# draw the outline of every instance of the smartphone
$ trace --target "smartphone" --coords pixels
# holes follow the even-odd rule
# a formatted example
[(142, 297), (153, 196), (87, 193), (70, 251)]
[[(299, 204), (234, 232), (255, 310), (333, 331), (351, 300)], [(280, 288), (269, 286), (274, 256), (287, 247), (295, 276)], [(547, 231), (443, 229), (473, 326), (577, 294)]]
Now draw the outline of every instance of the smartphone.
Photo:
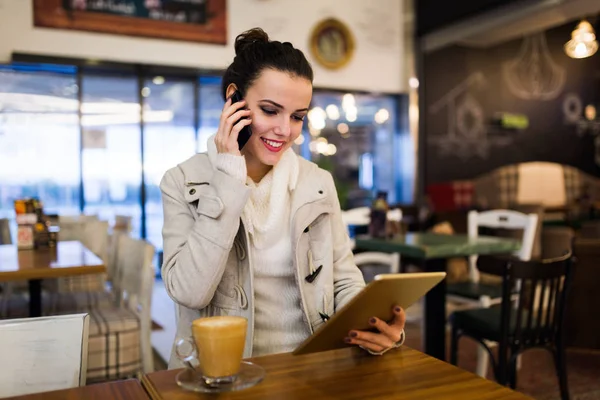
[[(250, 138), (251, 134), (251, 130), (249, 125), (243, 127), (239, 133), (237, 140), (238, 142), (240, 152)], [(232, 104), (242, 101), (243, 99), (239, 91), (237, 89), (231, 97)], [(246, 116), (241, 118), (247, 118)], [(236, 123), (240, 121), (238, 120)]]

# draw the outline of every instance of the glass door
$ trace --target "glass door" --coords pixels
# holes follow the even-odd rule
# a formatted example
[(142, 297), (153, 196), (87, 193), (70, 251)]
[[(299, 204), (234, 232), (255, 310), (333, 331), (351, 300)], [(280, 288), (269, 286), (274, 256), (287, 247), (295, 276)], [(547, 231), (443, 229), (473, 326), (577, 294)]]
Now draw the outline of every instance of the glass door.
[(194, 80), (176, 79), (160, 76), (146, 78), (142, 90), (144, 109), (144, 175), (146, 199), (145, 207), (146, 223), (146, 239), (156, 247), (158, 254), (162, 251), (162, 239), (163, 211), (161, 194), (159, 184), (165, 172), (195, 154), (196, 145), (195, 130), (195, 115), (194, 110), (196, 86)]
[(141, 137), (140, 126), (141, 114), (139, 102), (137, 77), (84, 73), (82, 79), (82, 171), (83, 177), (85, 214), (93, 214), (114, 224), (115, 216), (131, 217), (133, 237), (141, 237), (141, 202), (140, 198), (141, 156)]

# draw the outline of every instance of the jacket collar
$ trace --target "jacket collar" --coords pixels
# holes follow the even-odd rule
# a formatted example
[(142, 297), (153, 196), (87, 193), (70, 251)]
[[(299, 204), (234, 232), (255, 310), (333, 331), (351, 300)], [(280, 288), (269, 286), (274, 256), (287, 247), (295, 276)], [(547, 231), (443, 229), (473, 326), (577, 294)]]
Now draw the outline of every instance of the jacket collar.
[[(332, 213), (334, 205), (331, 200), (333, 196), (337, 196), (337, 193), (328, 193), (334, 189), (333, 185), (328, 185), (328, 181), (324, 177), (324, 172), (320, 170), (317, 165), (299, 156), (295, 155), (298, 159), (298, 169), (299, 167), (298, 180), (295, 189), (291, 191), (291, 214), (293, 217), (292, 224), (308, 224), (322, 213)], [(208, 153), (198, 153), (179, 165), (184, 175), (184, 188), (186, 199), (189, 197), (188, 201), (198, 200), (195, 198), (191, 198), (189, 194), (189, 189), (194, 186), (204, 185), (207, 183), (211, 184), (214, 174), (214, 168), (207, 154)], [(314, 206), (302, 211), (305, 206), (311, 204)], [(295, 217), (300, 210), (301, 212), (300, 219)]]
[(184, 186), (187, 187), (210, 183), (212, 180), (214, 174), (214, 170), (206, 153), (200, 153), (193, 156), (179, 165), (179, 167), (183, 173), (184, 177)]

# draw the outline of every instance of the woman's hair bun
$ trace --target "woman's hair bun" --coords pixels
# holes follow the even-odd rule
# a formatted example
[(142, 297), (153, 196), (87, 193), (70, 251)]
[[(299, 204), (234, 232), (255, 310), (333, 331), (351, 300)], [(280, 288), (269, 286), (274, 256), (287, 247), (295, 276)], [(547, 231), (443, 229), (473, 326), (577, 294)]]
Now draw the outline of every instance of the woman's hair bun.
[(241, 53), (247, 48), (255, 43), (269, 43), (269, 38), (267, 33), (262, 29), (257, 27), (246, 31), (240, 34), (236, 37), (235, 44), (235, 52), (237, 56)]

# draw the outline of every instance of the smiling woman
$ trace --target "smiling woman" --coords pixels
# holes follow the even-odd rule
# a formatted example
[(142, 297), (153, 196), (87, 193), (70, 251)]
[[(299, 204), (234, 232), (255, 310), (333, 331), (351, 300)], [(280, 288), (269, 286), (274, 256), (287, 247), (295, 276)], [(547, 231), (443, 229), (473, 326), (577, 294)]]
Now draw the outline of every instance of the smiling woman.
[[(164, 261), (161, 270), (166, 289), (177, 304), (179, 317), (177, 337), (190, 337), (191, 321), (204, 316), (239, 315), (248, 319), (245, 357), (291, 351), (364, 287), (364, 278), (354, 262), (335, 187), (331, 174), (294, 153), (291, 147), (300, 134), (312, 96), (313, 71), (304, 54), (289, 43), (270, 41), (266, 33), (257, 28), (238, 35), (235, 45), (236, 56), (222, 78), (222, 95), (226, 100), (216, 133), (207, 140), (208, 152), (196, 155), (167, 172), (161, 182), (164, 210)], [(396, 345), (404, 324), (403, 311), (399, 310), (390, 325), (374, 318), (369, 323), (381, 333), (351, 331), (339, 340), (379, 353)], [(247, 126), (252, 131), (250, 138), (240, 151), (238, 136)], [(168, 365), (172, 368), (183, 366), (175, 357)], [(244, 100), (232, 102), (233, 95)]]

